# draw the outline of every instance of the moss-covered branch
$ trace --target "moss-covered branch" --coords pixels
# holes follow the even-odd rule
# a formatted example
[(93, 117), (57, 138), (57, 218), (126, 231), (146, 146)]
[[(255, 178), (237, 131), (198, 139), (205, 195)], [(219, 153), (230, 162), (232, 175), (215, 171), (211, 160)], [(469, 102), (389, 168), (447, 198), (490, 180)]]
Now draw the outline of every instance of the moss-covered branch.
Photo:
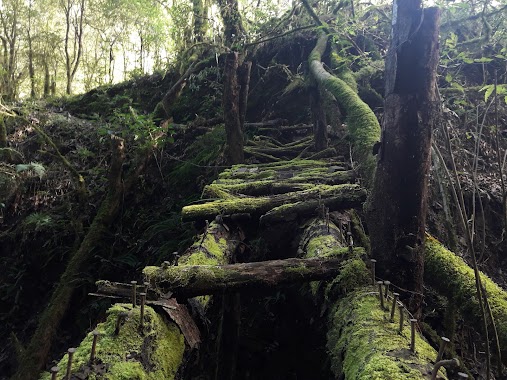
[(309, 63), (311, 72), (320, 85), (321, 85), (333, 94), (342, 108), (346, 115), (346, 120), (353, 147), (353, 154), (354, 158), (359, 164), (359, 171), (363, 178), (367, 188), (371, 187), (376, 164), (375, 159), (372, 153), (373, 145), (380, 140), (380, 126), (375, 115), (368, 105), (362, 101), (354, 90), (342, 80), (332, 75), (325, 70), (321, 60), (327, 45), (327, 35), (322, 33), (314, 49), (309, 56)]
[(204, 204), (187, 206), (182, 209), (182, 216), (183, 220), (193, 220), (214, 219), (216, 215), (223, 214), (236, 214), (249, 213), (253, 216), (258, 217), (274, 208), (285, 204), (321, 198), (323, 203), (328, 202), (332, 203), (333, 207), (342, 207), (346, 208), (360, 205), (365, 200), (366, 194), (363, 188), (357, 185), (346, 184), (330, 186), (326, 185), (316, 186), (312, 189), (303, 191), (276, 195), (270, 197), (244, 198), (220, 200)]
[(328, 279), (338, 274), (340, 270), (340, 265), (347, 257), (348, 248), (342, 248), (334, 257), (302, 259), (291, 258), (282, 260), (274, 260), (258, 262), (221, 265), (178, 266), (162, 267), (147, 267), (142, 271), (146, 279), (154, 286), (165, 292), (171, 292), (178, 297), (193, 297), (199, 295), (214, 294), (228, 290), (251, 288), (272, 288), (284, 284)]

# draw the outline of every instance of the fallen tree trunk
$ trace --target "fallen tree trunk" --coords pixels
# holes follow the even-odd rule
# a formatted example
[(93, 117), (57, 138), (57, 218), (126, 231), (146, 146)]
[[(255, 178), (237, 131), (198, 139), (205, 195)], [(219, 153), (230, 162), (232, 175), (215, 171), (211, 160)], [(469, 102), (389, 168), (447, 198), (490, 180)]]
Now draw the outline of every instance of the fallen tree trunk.
[[(380, 307), (377, 289), (370, 286), (371, 282), (371, 275), (358, 255), (347, 255), (340, 265), (340, 273), (330, 284), (315, 282), (310, 284), (310, 294), (318, 301), (324, 302), (323, 307), (329, 310), (328, 318), (327, 347), (331, 360), (331, 367), (336, 379), (428, 379), (430, 375), (437, 352), (416, 332), (415, 354), (410, 351), (410, 325), (405, 322), (401, 335), (399, 331), (399, 317), (395, 318), (394, 322), (390, 322), (389, 311)], [(328, 220), (316, 218), (308, 222), (299, 242), (299, 255), (306, 257), (321, 257), (339, 251), (338, 247), (344, 243), (344, 231)], [(442, 371), (438, 374), (445, 378)], [(325, 297), (318, 296), (325, 292)], [(405, 320), (409, 319), (405, 314)]]
[[(94, 331), (99, 332), (94, 359), (90, 361), (94, 336), (93, 332), (88, 333), (74, 353), (70, 369), (71, 379), (105, 378), (116, 379), (161, 379), (174, 380), (180, 364), (184, 357), (185, 345), (184, 337), (177, 325), (162, 314), (157, 313), (152, 307), (145, 306), (144, 310), (143, 327), (140, 326), (140, 307), (132, 308), (132, 304), (117, 304), (108, 309), (108, 316), (106, 321), (97, 325)], [(58, 379), (64, 379), (69, 359), (68, 353), (56, 364), (59, 369)], [(50, 372), (44, 372), (40, 378), (44, 380), (52, 379)], [(23, 379), (37, 379), (37, 376)]]
[[(425, 270), (424, 281), (439, 293), (447, 297), (450, 303), (454, 305), (466, 318), (471, 325), (479, 326), (483, 324), (483, 318), (476, 292), (474, 270), (459, 257), (447, 249), (432, 237), (427, 237), (425, 247)], [(507, 366), (507, 292), (481, 272), (481, 281), (494, 317), (499, 340), (502, 351), (502, 362)]]
[(170, 292), (177, 297), (188, 298), (200, 295), (214, 294), (233, 290), (257, 288), (273, 288), (282, 284), (303, 282), (317, 280), (325, 280), (337, 275), (340, 270), (340, 264), (347, 259), (348, 248), (342, 248), (335, 256), (322, 258), (300, 259), (295, 258), (257, 262), (222, 265), (172, 266), (166, 268), (160, 267), (146, 267), (142, 272), (150, 281), (150, 285), (159, 289), (165, 293)]
[[(334, 303), (329, 318), (329, 327), (327, 345), (331, 358), (331, 367), (337, 379), (429, 379), (433, 368), (437, 353), (416, 330), (415, 347), (414, 353), (409, 349), (411, 338), (411, 328), (409, 323), (404, 323), (401, 335), (399, 331), (399, 315), (397, 311), (394, 322), (390, 322), (389, 310), (381, 309), (377, 290), (370, 286), (363, 286)], [(440, 379), (447, 379), (442, 368), (438, 374)], [(409, 316), (405, 315), (404, 320), (408, 320)]]
[(270, 197), (246, 198), (214, 201), (204, 204), (187, 206), (182, 209), (182, 218), (184, 221), (197, 220), (214, 219), (216, 215), (225, 214), (239, 214), (248, 213), (254, 216), (258, 217), (276, 207), (289, 203), (293, 203), (310, 199), (320, 199), (324, 202), (331, 204), (335, 207), (347, 208), (358, 206), (365, 200), (366, 192), (359, 185), (345, 184), (332, 186), (321, 185), (309, 190), (277, 195)]

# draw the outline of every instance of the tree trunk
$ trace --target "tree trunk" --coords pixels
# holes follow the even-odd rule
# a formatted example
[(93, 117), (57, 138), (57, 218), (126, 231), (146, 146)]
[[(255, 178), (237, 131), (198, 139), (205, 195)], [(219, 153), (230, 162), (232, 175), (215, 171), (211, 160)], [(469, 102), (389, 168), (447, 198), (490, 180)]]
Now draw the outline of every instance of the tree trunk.
[(239, 100), (239, 93), (237, 73), (239, 61), (239, 57), (237, 52), (230, 52), (226, 57), (224, 71), (224, 79), (223, 105), (226, 134), (226, 144), (225, 153), (227, 158), (227, 162), (232, 165), (244, 162), (243, 137), (240, 119)]
[(386, 61), (386, 96), (383, 129), (380, 153), (373, 189), (369, 202), (367, 218), (371, 241), (373, 257), (377, 259), (380, 276), (386, 279), (396, 278), (398, 285), (412, 292), (410, 306), (411, 310), (419, 315), (422, 300), (423, 282), (423, 249), (428, 195), (427, 191), (430, 162), (430, 154), (432, 130), (438, 108), (438, 100), (436, 88), (436, 73), (438, 58), (439, 10), (435, 8), (422, 9), (420, 0), (397, 0), (394, 5), (395, 14), (391, 44)]
[(314, 140), (315, 150), (318, 152), (323, 150), (327, 148), (328, 144), (327, 137), (327, 125), (326, 116), (322, 104), (320, 89), (316, 86), (311, 89), (310, 94), (310, 103), (312, 115), (313, 123)]
[(239, 67), (238, 74), (238, 83), (240, 87), (239, 96), (239, 113), (241, 130), (244, 131), (244, 126), (246, 117), (248, 100), (250, 79), (251, 73), (252, 61), (246, 61)]

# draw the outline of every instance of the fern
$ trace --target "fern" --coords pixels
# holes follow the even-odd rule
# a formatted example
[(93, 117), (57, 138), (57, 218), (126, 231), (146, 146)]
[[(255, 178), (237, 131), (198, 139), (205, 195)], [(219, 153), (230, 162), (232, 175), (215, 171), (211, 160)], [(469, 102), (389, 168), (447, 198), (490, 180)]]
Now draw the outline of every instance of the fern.
[(32, 173), (37, 176), (38, 176), (40, 180), (45, 175), (46, 171), (45, 167), (42, 164), (34, 162), (32, 162), (28, 164), (20, 164), (16, 165), (16, 170), (18, 173), (25, 172), (32, 174)]

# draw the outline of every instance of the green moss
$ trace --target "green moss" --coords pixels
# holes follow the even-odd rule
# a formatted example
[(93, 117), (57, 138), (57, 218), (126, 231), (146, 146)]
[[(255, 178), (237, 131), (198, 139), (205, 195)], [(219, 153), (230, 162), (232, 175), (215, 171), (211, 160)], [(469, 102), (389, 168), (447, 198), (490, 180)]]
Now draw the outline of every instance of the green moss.
[[(459, 257), (444, 247), (435, 238), (427, 237), (425, 247), (425, 281), (437, 291), (441, 294), (446, 296), (471, 323), (479, 326), (483, 324), (478, 299), (476, 295), (475, 278), (473, 269), (469, 266)], [(507, 293), (485, 275), (481, 272), (481, 279), (483, 287), (486, 291), (489, 303), (494, 317), (502, 352), (503, 362), (506, 363), (507, 347)]]
[[(179, 329), (174, 323), (168, 321), (157, 313), (150, 307), (145, 307), (145, 326), (142, 335), (139, 329), (140, 308), (131, 309), (131, 305), (117, 304), (109, 309), (106, 322), (99, 324), (96, 329), (101, 333), (97, 344), (96, 361), (110, 366), (103, 378), (112, 380), (129, 379), (173, 379), (181, 363), (185, 347), (184, 338)], [(93, 337), (92, 333), (89, 333), (78, 347), (73, 357), (72, 372), (76, 373), (88, 365)], [(118, 335), (114, 335), (117, 318), (120, 312), (127, 312), (128, 316), (122, 326)], [(62, 372), (67, 368), (68, 356), (67, 353), (58, 364)], [(46, 380), (50, 378), (50, 373), (44, 373), (40, 379)]]
[(364, 262), (359, 256), (355, 256), (353, 252), (354, 257), (343, 262), (340, 267), (340, 272), (326, 288), (326, 299), (331, 300), (336, 299), (340, 296), (349, 293), (357, 288), (367, 285), (371, 280), (371, 275)]
[[(143, 272), (144, 277), (155, 287), (158, 281), (165, 281), (172, 277), (170, 275), (175, 273), (186, 277), (187, 280), (193, 279), (192, 273), (186, 273), (182, 270), (185, 266), (202, 265), (214, 266), (228, 263), (227, 252), (230, 252), (226, 238), (222, 238), (219, 231), (223, 228), (213, 221), (204, 235), (198, 236), (195, 243), (187, 250), (187, 254), (179, 259), (178, 267), (172, 267), (165, 269), (160, 267), (152, 266), (144, 267)], [(200, 296), (195, 298), (203, 307), (207, 306), (211, 299), (211, 296)], [(216, 272), (210, 271), (210, 276), (218, 276), (218, 269)], [(180, 281), (185, 281), (183, 277), (178, 277)]]
[(216, 201), (203, 204), (186, 206), (182, 210), (182, 215), (184, 220), (190, 220), (196, 218), (209, 218), (224, 213), (253, 213), (258, 215), (265, 213), (273, 208), (287, 203), (291, 203), (306, 199), (330, 198), (333, 197), (337, 198), (344, 197), (348, 201), (353, 202), (355, 201), (360, 202), (364, 200), (365, 192), (358, 185), (350, 184), (344, 184), (340, 185), (316, 185), (313, 189), (297, 192), (293, 192), (271, 197), (243, 198)]
[(412, 354), (409, 349), (410, 341), (410, 326), (406, 323), (401, 335), (398, 331), (399, 322), (389, 323), (389, 313), (381, 310), (374, 288), (365, 287), (352, 293), (338, 302), (330, 313), (328, 338), (327, 347), (330, 353), (332, 361), (332, 369), (337, 379), (343, 375), (345, 379), (364, 380), (391, 380), (402, 379), (406, 380), (427, 379), (426, 374), (432, 370), (432, 363), (436, 357), (437, 353), (419, 334), (416, 338), (416, 353)]

